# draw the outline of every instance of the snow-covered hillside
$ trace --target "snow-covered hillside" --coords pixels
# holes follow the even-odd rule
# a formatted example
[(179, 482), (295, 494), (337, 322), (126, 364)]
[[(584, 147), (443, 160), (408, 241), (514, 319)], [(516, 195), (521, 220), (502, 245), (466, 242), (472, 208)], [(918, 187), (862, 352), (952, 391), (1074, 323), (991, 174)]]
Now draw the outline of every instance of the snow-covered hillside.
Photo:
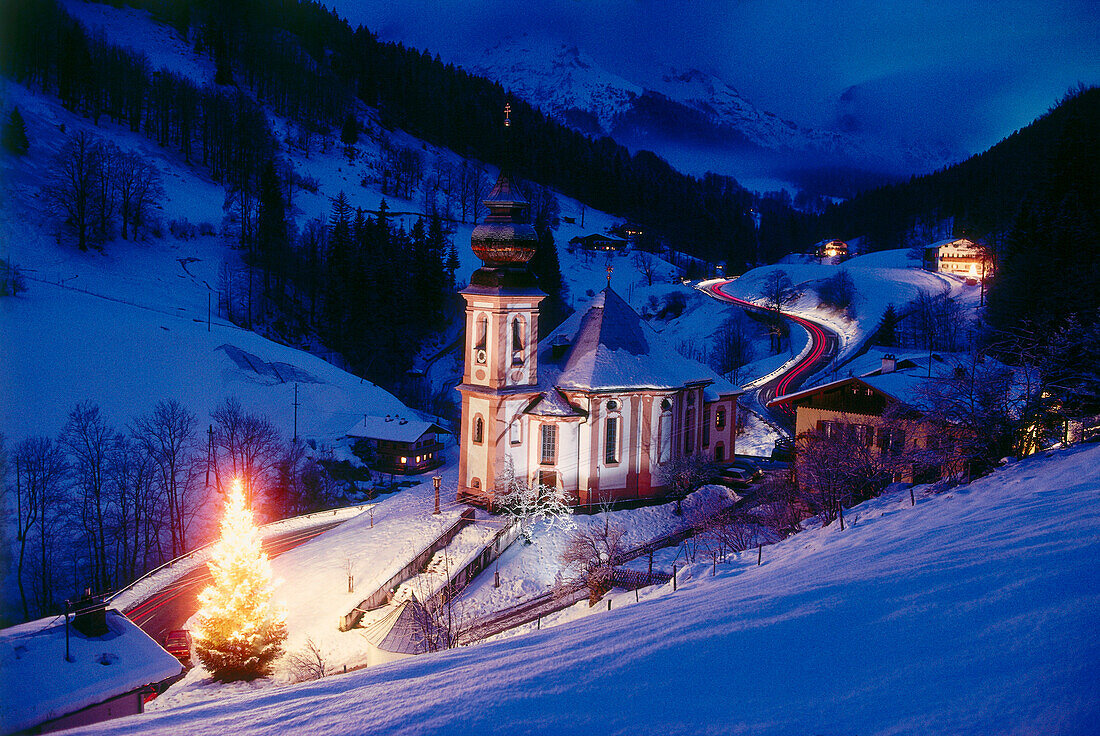
[(1100, 553), (1100, 447), (1089, 446), (1027, 459), (962, 488), (934, 497), (919, 490), (914, 508), (907, 492), (889, 494), (852, 509), (845, 532), (834, 525), (805, 532), (768, 549), (759, 567), (754, 553), (720, 564), (714, 578), (708, 562), (682, 570), (677, 592), (667, 585), (634, 604), (632, 595), (575, 623), (496, 642), (409, 659), (303, 685), (245, 693), (95, 726), (96, 734), (273, 734), (292, 729), (297, 733), (561, 733), (1085, 734), (1093, 732), (1100, 708), (1096, 685), (1100, 676), (1100, 586), (1095, 572)]

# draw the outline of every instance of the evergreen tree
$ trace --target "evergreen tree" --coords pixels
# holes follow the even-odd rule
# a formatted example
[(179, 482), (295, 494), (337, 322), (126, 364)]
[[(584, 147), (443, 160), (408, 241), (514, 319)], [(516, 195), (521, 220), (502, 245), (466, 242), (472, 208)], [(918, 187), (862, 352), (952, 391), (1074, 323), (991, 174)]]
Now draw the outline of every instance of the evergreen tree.
[(259, 188), (256, 243), (261, 265), (265, 273), (265, 289), (271, 291), (271, 278), (274, 277), (277, 285), (277, 291), (282, 292), (286, 273), (288, 252), (286, 206), (279, 180), (272, 161), (268, 161), (261, 174)]
[(550, 227), (541, 227), (536, 223), (537, 242), (535, 254), (530, 263), (530, 268), (536, 276), (539, 286), (549, 296), (540, 307), (539, 331), (543, 334), (547, 334), (564, 320), (570, 312), (567, 301), (567, 288), (562, 276), (555, 241)]
[(341, 127), (341, 140), (345, 145), (350, 146), (358, 142), (359, 137), (358, 124), (354, 113), (349, 111)]
[(874, 343), (881, 346), (888, 347), (896, 347), (896, 331), (898, 320), (896, 310), (892, 302), (885, 309), (874, 337)]
[(262, 551), (258, 532), (253, 522), (251, 510), (246, 506), (241, 482), (238, 478), (232, 485), (221, 524), (221, 536), (212, 549), (209, 567), (213, 582), (199, 596), (201, 607), (197, 615), (196, 655), (215, 678), (222, 681), (251, 680), (269, 673), (271, 664), (282, 652), (282, 642), (286, 639), (285, 613), (274, 606), (272, 600), (274, 589), (270, 564), (266, 554)]
[(0, 144), (10, 152), (19, 155), (25, 154), (30, 146), (26, 132), (25, 122), (18, 108), (14, 107), (11, 112), (7, 121), (0, 132)]

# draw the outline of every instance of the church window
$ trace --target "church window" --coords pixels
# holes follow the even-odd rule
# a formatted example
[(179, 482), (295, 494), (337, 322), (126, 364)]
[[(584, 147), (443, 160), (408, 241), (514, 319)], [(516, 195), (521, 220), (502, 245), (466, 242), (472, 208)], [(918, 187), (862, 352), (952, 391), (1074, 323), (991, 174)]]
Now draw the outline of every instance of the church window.
[(515, 417), (510, 424), (509, 432), (510, 436), (510, 443), (513, 445), (517, 445), (521, 443), (521, 427), (519, 418)]
[(480, 315), (477, 320), (477, 341), (475, 344), (474, 352), (475, 362), (479, 364), (485, 364), (487, 358), (486, 351), (488, 327), (488, 317), (485, 315)]
[(672, 403), (670, 399), (666, 398), (661, 401), (661, 412), (667, 412), (671, 411), (672, 407)]
[(541, 464), (554, 464), (556, 461), (556, 450), (557, 426), (553, 424), (544, 424), (541, 428)]
[(710, 445), (710, 433), (709, 410), (704, 408), (702, 430), (702, 443), (705, 448)]
[(474, 418), (473, 433), (473, 442), (479, 444), (483, 443), (484, 435), (484, 422), (482, 417), (479, 415)]
[(605, 464), (614, 464), (619, 462), (618, 431), (620, 417), (616, 416), (610, 416), (606, 418), (605, 441)]
[(606, 407), (609, 412), (617, 411), (620, 407), (618, 400), (610, 400), (606, 402)]
[[(661, 413), (658, 424), (658, 445), (659, 449), (658, 458), (658, 463), (666, 463), (671, 459), (672, 439), (672, 414), (670, 410), (666, 410)], [(667, 402), (671, 405), (667, 399), (663, 403)]]
[(523, 361), (524, 338), (523, 331), (523, 322), (521, 318), (517, 316), (512, 320), (511, 324), (512, 328), (511, 333), (511, 343), (512, 365), (522, 365)]
[(715, 423), (716, 429), (720, 430), (724, 429), (726, 422), (726, 411), (724, 407), (719, 407), (716, 411), (715, 419)]

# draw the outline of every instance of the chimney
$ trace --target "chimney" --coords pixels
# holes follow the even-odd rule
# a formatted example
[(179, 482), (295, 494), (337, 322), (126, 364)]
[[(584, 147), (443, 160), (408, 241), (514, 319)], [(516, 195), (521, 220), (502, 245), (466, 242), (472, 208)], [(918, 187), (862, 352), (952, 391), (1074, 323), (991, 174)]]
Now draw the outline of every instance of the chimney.
[(885, 374), (894, 372), (896, 368), (896, 356), (893, 354), (887, 354), (883, 356), (880, 373)]
[(74, 603), (72, 627), (87, 637), (101, 637), (109, 632), (106, 622), (106, 603), (100, 598), (92, 596), (90, 589), (86, 589), (84, 596)]

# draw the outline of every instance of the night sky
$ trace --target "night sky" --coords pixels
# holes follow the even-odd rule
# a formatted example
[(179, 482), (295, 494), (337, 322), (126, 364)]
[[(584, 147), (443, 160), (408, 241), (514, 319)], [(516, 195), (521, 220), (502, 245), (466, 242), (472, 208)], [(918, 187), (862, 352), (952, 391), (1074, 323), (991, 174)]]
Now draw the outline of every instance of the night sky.
[(452, 62), (474, 59), (505, 36), (523, 33), (572, 42), (608, 69), (643, 85), (670, 66), (699, 68), (726, 79), (756, 105), (807, 126), (833, 127), (842, 113), (854, 116), (869, 135), (888, 127), (894, 134), (925, 142), (941, 142), (964, 153), (981, 151), (1040, 115), (1076, 83), (1100, 84), (1100, 7), (1095, 0), (972, 0), (967, 2), (854, 0), (811, 2), (803, 0), (718, 0), (703, 2), (660, 2), (656, 0), (544, 0), (537, 2), (446, 0), (334, 0), (334, 6), (354, 25), (362, 23), (384, 38), (431, 50)]

